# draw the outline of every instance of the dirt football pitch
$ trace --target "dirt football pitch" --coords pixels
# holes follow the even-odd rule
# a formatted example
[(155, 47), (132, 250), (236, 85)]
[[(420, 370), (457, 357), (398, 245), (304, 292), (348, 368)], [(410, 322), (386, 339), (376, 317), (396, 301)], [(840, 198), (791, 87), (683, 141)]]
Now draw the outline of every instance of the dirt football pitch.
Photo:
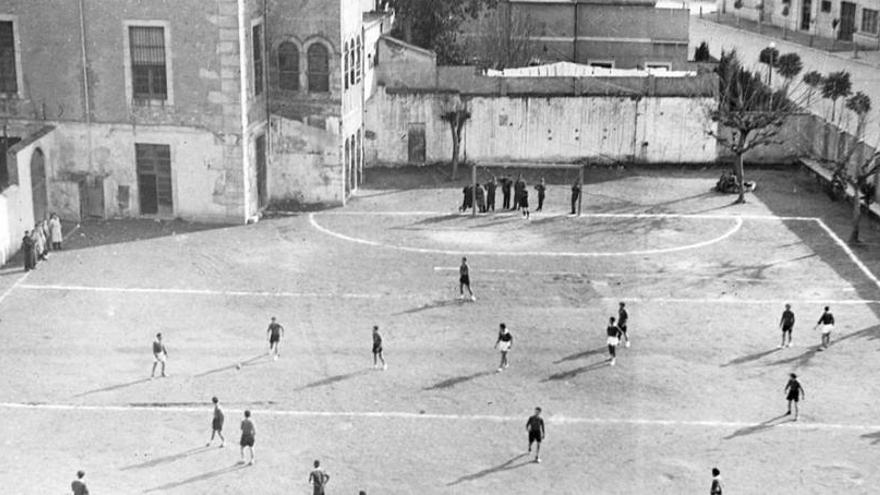
[[(721, 170), (660, 171), (651, 169), (598, 172), (585, 187), (583, 216), (568, 216), (568, 185), (550, 183), (545, 208), (524, 220), (518, 213), (458, 214), (462, 184), (411, 188), (380, 180), (361, 189), (348, 206), (264, 220), (254, 225), (219, 228), (183, 224), (150, 236), (151, 222), (126, 221), (83, 224), (67, 238), (67, 247), (27, 275), (11, 263), (0, 274), (0, 436), (3, 445), (0, 482), (9, 494), (66, 494), (77, 470), (83, 469), (92, 494), (306, 494), (312, 461), (318, 458), (331, 476), (327, 494), (658, 494), (708, 494), (712, 467), (721, 468), (726, 494), (880, 494), (880, 377), (879, 274), (880, 234), (872, 219), (864, 222), (862, 246), (847, 246), (849, 205), (831, 202), (807, 175), (790, 168), (753, 171), (758, 188), (745, 205), (730, 205), (734, 197), (710, 192)], [(629, 311), (631, 348), (620, 347), (615, 367), (607, 363), (605, 325), (622, 300)], [(244, 409), (252, 410), (256, 431), (256, 464), (239, 465), (239, 425)], [(547, 432), (538, 464), (527, 453), (526, 418), (542, 406)], [(211, 434), (211, 396), (218, 396), (225, 411), (226, 448), (204, 446)], [(783, 388), (793, 371), (807, 391), (796, 423), (786, 412)], [(151, 340), (158, 331), (166, 338), (169, 377), (151, 380)], [(838, 319), (830, 347), (822, 352), (814, 325), (826, 304)], [(509, 368), (499, 373), (495, 338), (502, 321), (514, 335)], [(793, 347), (779, 349), (779, 317), (787, 302), (797, 315)], [(267, 356), (266, 326), (274, 315), (285, 328), (279, 361)], [(467, 255), (477, 302), (458, 301), (458, 264)], [(371, 327), (380, 325), (388, 370), (372, 370)]]

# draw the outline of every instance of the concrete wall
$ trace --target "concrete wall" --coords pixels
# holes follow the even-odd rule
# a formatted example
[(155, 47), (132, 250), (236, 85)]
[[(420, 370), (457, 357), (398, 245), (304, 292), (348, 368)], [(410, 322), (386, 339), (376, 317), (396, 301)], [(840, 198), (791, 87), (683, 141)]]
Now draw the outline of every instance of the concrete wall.
[[(642, 98), (604, 97), (480, 96), (466, 99), (473, 117), (465, 126), (462, 152), (468, 159), (482, 161), (500, 161), (523, 160), (551, 162), (570, 161), (591, 157), (630, 161), (635, 160), (657, 163), (702, 163), (714, 161), (716, 157), (715, 141), (704, 132), (711, 125), (701, 107), (709, 102), (709, 98)], [(450, 95), (439, 94), (413, 94), (380, 92), (368, 108), (367, 130), (372, 139), (367, 139), (367, 155), (370, 165), (407, 163), (408, 144), (407, 129), (409, 123), (424, 123), (426, 131), (426, 153), (428, 162), (447, 160), (451, 157), (451, 140), (448, 125), (440, 120), (440, 115), (451, 103)]]
[(30, 160), (35, 150), (44, 144), (38, 141), (22, 147), (12, 155), (12, 162), (8, 165), (14, 168), (18, 179), (18, 184), (9, 185), (0, 195), (0, 265), (5, 264), (21, 247), (21, 242), (24, 232), (34, 227), (32, 193), (30, 177)]
[(344, 177), (340, 170), (342, 158), (341, 152), (338, 120), (328, 121), (326, 128), (321, 129), (293, 120), (278, 116), (272, 116), (269, 128), (270, 139), (273, 143), (269, 160), (269, 193), (272, 201), (281, 202), (340, 204), (344, 203)]

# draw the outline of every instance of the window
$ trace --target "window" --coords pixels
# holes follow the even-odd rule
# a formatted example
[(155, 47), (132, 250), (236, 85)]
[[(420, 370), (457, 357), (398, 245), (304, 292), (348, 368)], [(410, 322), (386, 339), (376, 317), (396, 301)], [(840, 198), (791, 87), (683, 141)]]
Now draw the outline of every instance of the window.
[(362, 48), (361, 39), (358, 35), (356, 43), (356, 49), (355, 53), (356, 59), (356, 82), (360, 82), (362, 77)]
[(353, 86), (355, 83), (355, 53), (354, 40), (351, 44), (351, 49), (348, 54), (349, 60), (349, 70), (348, 74), (349, 84)]
[(258, 95), (262, 94), (264, 82), (263, 77), (264, 71), (263, 58), (263, 46), (262, 25), (257, 24), (252, 27), (252, 45), (254, 73), (254, 94)]
[(822, 0), (821, 5), (821, 12), (827, 13), (831, 12), (832, 6), (832, 4), (830, 0)]
[(291, 90), (296, 91), (300, 89), (299, 80), (300, 73), (299, 70), (299, 51), (297, 47), (294, 43), (288, 41), (281, 43), (278, 48), (279, 87), (284, 90)]
[(170, 146), (158, 144), (147, 144), (135, 143), (136, 165), (140, 210), (140, 214), (171, 214), (173, 211)]
[(308, 66), (308, 90), (311, 92), (329, 92), (329, 58), (327, 49), (323, 44), (315, 43), (309, 47), (307, 52)]
[(350, 59), (349, 58), (349, 54), (350, 48), (348, 42), (345, 42), (343, 51), (344, 57), (344, 68), (343, 72), (344, 84), (344, 89), (349, 89), (349, 81), (348, 74), (350, 69), (349, 64)]
[(874, 34), (878, 34), (878, 11), (871, 9), (863, 8), (862, 12), (862, 16), (861, 31), (865, 33)]
[(165, 46), (164, 27), (129, 26), (131, 58), (133, 97), (137, 99), (160, 100), (166, 100), (168, 95), (167, 88), (165, 57)]
[(0, 93), (17, 93), (18, 89), (17, 84), (17, 73), (15, 51), (15, 40), (12, 21), (2, 21), (0, 24)]

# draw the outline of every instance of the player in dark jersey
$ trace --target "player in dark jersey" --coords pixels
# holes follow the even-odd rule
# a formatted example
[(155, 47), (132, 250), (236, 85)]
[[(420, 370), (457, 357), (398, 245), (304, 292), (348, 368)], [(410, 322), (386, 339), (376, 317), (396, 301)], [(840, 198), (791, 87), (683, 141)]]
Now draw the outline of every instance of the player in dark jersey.
[(313, 464), (314, 468), (310, 473), (309, 478), (309, 482), (313, 488), (313, 495), (325, 495), (325, 488), (329, 481), (330, 477), (320, 466), (320, 462), (316, 459)]
[(504, 209), (510, 209), (511, 189), (513, 182), (508, 175), (504, 175), (500, 180), (501, 187), (502, 191), (502, 199), (503, 197), (502, 205)]
[(798, 409), (798, 403), (800, 400), (805, 398), (805, 393), (804, 389), (797, 379), (797, 375), (791, 372), (790, 378), (785, 388), (786, 398), (788, 402), (788, 409), (786, 415), (790, 415), (793, 402), (795, 411), (794, 420), (797, 421), (799, 412)]
[(77, 477), (71, 484), (71, 488), (73, 495), (88, 495), (90, 493), (86, 484), (83, 480), (85, 473), (82, 469), (77, 472)]
[(212, 424), (212, 431), (210, 440), (205, 447), (209, 447), (213, 441), (216, 434), (221, 440), (220, 448), (225, 447), (225, 439), (222, 433), (223, 426), (225, 418), (223, 413), (219, 405), (219, 400), (216, 396), (211, 398), (214, 405)]
[(710, 488), (710, 495), (723, 495), (722, 492), (723, 490), (721, 477), (719, 468), (712, 468), (712, 482)]
[(571, 215), (575, 215), (577, 213), (576, 209), (581, 193), (581, 187), (580, 180), (576, 179), (573, 183), (571, 187)]
[(831, 333), (834, 327), (835, 322), (834, 317), (828, 306), (826, 306), (823, 313), (820, 317), (817, 323), (817, 328), (821, 328), (821, 344), (823, 348), (827, 348), (829, 346)]
[(536, 211), (538, 212), (542, 211), (545, 198), (546, 190), (546, 185), (545, 180), (543, 177), (540, 179), (540, 183), (535, 186), (535, 190), (537, 191), (538, 205)]
[(381, 361), (381, 366), (383, 370), (387, 370), (387, 365), (383, 356), (383, 339), (379, 332), (379, 327), (374, 324), (372, 332), (372, 341), (373, 339), (372, 351), (374, 363), (374, 368), (378, 368), (379, 366), (378, 362)]
[(505, 323), (501, 323), (499, 326), (499, 332), (495, 346), (500, 351), (501, 357), (499, 367), (496, 372), (500, 372), (509, 366), (507, 355), (512, 346), (513, 340), (513, 336), (508, 330)]
[(152, 344), (152, 349), (154, 360), (150, 379), (154, 378), (157, 365), (161, 363), (161, 377), (167, 377), (166, 372), (167, 350), (162, 340), (162, 334), (157, 332), (156, 338)]
[(628, 338), (627, 329), (628, 317), (628, 313), (625, 308), (625, 302), (619, 302), (618, 320), (617, 325), (620, 331), (620, 333), (625, 343), (625, 347), (630, 348), (630, 342)]
[(498, 186), (496, 177), (494, 175), (490, 181), (486, 183), (487, 197), (487, 211), (490, 210), (493, 212), (495, 211), (495, 199), (497, 186)]
[(267, 354), (271, 354), (274, 352), (273, 360), (277, 360), (280, 354), (279, 346), (281, 338), (283, 337), (284, 327), (276, 322), (276, 317), (273, 316), (267, 330), (267, 334), (269, 341), (269, 350)]
[(611, 316), (606, 330), (607, 334), (607, 342), (610, 358), (610, 365), (614, 366), (616, 362), (616, 348), (619, 343), (620, 333), (620, 329), (615, 323), (615, 318)]
[(528, 452), (531, 454), (532, 444), (536, 442), (535, 459), (535, 463), (540, 463), (540, 449), (542, 440), (545, 438), (545, 429), (544, 420), (540, 417), (542, 410), (540, 407), (536, 407), (534, 415), (528, 418), (526, 425), (526, 429), (528, 433)]
[(469, 270), (469, 266), (467, 263), (467, 258), (463, 257), (459, 270), (460, 272), (460, 299), (464, 299), (464, 288), (467, 288), (471, 301), (475, 301), (475, 296), (472, 290), (470, 285)]
[(251, 418), (251, 412), (248, 410), (244, 410), (244, 418), (241, 423), (241, 436), (240, 441), (241, 463), (244, 464), (244, 454), (245, 448), (248, 448), (250, 452), (250, 459), (247, 464), (250, 465), (254, 464), (255, 458), (254, 448), (255, 438), (255, 428)]
[[(785, 309), (782, 314), (779, 325), (782, 332), (782, 339), (779, 348), (787, 347), (791, 347), (792, 343), (792, 332), (795, 321), (795, 316), (791, 309), (790, 304), (785, 304)], [(789, 338), (786, 344), (786, 336)]]
[(525, 181), (523, 181), (523, 187), (520, 193), (520, 200), (519, 204), (522, 210), (522, 214), (526, 219), (530, 219), (529, 202), (529, 191), (525, 185)]

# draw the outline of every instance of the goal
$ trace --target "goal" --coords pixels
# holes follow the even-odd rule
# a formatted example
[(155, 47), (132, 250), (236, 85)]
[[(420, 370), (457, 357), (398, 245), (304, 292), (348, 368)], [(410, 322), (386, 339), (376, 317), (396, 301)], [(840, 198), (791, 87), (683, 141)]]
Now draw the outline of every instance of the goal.
[[(477, 215), (476, 187), (478, 183), (485, 183), (494, 177), (499, 178), (505, 176), (515, 178), (521, 175), (529, 184), (535, 184), (543, 178), (549, 183), (572, 185), (576, 182), (582, 188), (584, 184), (584, 165), (567, 163), (504, 162), (484, 162), (473, 164), (471, 172), (471, 216)], [(577, 216), (581, 215), (583, 192), (581, 188), (577, 201)]]

